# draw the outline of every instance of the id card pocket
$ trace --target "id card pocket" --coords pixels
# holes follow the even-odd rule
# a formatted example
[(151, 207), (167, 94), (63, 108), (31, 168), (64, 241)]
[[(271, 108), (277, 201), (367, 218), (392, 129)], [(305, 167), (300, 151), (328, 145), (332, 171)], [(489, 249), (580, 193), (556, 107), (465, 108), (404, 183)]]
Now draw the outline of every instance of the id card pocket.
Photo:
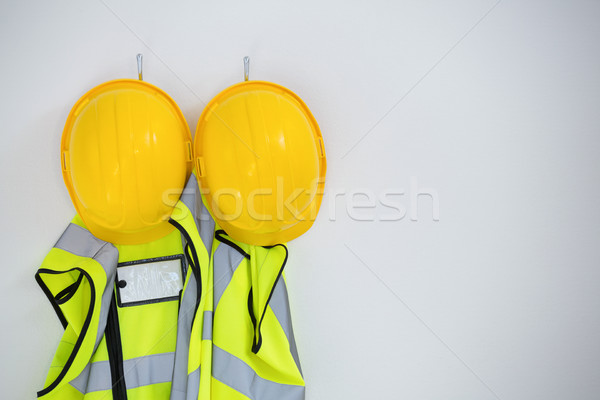
[(118, 305), (122, 307), (176, 300), (179, 299), (180, 292), (183, 288), (183, 254), (163, 257), (119, 263), (117, 267), (117, 297)]

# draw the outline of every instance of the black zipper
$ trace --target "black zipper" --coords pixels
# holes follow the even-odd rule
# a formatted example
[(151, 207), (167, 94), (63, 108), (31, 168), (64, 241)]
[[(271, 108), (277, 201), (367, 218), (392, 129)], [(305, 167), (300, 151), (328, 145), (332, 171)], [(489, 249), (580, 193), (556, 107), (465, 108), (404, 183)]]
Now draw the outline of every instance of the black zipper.
[(111, 373), (113, 400), (127, 400), (127, 391), (124, 377), (123, 360), (122, 348), (118, 317), (117, 301), (114, 292), (113, 294), (108, 315), (105, 333), (106, 342)]

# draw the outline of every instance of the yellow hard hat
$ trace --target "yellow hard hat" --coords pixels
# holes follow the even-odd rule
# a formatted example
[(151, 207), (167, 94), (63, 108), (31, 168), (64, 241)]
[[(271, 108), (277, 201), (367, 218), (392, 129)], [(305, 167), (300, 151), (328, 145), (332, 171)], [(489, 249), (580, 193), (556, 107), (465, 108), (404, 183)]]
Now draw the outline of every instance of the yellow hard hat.
[(124, 79), (106, 82), (87, 92), (73, 107), (68, 117), (63, 133), (61, 146), (62, 171), (64, 180), (76, 210), (92, 233), (100, 239), (117, 244), (138, 244), (156, 240), (169, 233), (173, 228), (167, 221), (191, 171), (193, 163), (190, 131), (182, 113), (174, 101), (162, 90), (141, 80)]
[(315, 220), (322, 198), (326, 168), (326, 160), (323, 142), (317, 122), (304, 102), (289, 89), (273, 83), (261, 81), (246, 81), (227, 88), (210, 101), (200, 117), (194, 141), (194, 152), (196, 163), (196, 174), (210, 210), (216, 221), (232, 238), (251, 245), (268, 246), (292, 240), (307, 231)]

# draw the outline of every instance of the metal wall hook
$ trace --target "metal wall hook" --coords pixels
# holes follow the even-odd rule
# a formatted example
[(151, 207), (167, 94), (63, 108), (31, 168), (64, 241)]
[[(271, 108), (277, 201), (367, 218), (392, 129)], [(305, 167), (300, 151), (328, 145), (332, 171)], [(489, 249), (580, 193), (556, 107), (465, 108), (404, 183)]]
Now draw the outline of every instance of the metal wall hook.
[(143, 80), (142, 67), (143, 56), (140, 52), (138, 55), (137, 53), (137, 64), (138, 74), (138, 78), (140, 81)]
[(249, 79), (249, 66), (250, 60), (248, 56), (245, 56), (243, 60), (244, 64), (244, 81), (248, 81)]

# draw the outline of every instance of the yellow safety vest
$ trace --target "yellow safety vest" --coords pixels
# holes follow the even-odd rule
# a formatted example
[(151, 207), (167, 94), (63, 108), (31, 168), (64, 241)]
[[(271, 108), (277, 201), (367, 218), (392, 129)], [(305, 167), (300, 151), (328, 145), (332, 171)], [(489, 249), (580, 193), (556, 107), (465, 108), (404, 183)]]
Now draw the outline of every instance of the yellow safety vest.
[[(177, 229), (162, 239), (141, 245), (115, 245), (96, 238), (85, 227), (79, 217), (75, 217), (43, 262), (35, 277), (48, 297), (65, 329), (45, 384), (38, 397), (46, 399), (136, 399), (206, 400), (211, 399), (304, 400), (304, 384), (294, 338), (283, 270), (287, 257), (287, 249), (283, 244), (268, 248), (248, 245), (232, 240), (218, 226), (205, 207), (195, 177), (192, 174), (170, 221)], [(163, 260), (176, 264), (179, 259), (184, 271), (183, 289), (177, 296), (152, 298), (127, 302), (124, 294), (135, 281), (135, 273), (125, 273), (133, 267), (141, 266), (147, 276), (154, 270), (145, 266)]]
[[(207, 285), (208, 255), (191, 215), (183, 204), (178, 204), (179, 222), (173, 222), (178, 226), (194, 226), (192, 230), (175, 230), (161, 239), (140, 245), (115, 245), (96, 238), (86, 229), (80, 218), (76, 216), (43, 262), (36, 275), (36, 279), (54, 307), (65, 329), (43, 388), (37, 396), (45, 399), (99, 399), (104, 398), (125, 399), (169, 399), (174, 378), (178, 336), (190, 336), (178, 326), (182, 319), (179, 307), (180, 292), (176, 291), (182, 287), (193, 295), (194, 308), (202, 310), (202, 287)], [(156, 290), (148, 296), (143, 290)], [(160, 269), (170, 264), (171, 268), (165, 271)], [(139, 301), (136, 296), (149, 297)]]
[(222, 231), (210, 214), (204, 203), (197, 184), (192, 174), (181, 200), (193, 214), (203, 238), (214, 235), (214, 240), (204, 243), (210, 252), (209, 283), (209, 292), (204, 305), (203, 328), (195, 322), (190, 342), (187, 388), (186, 396), (176, 397), (171, 399), (230, 400), (242, 399), (261, 400), (304, 400), (305, 387), (293, 332), (287, 291), (283, 269), (287, 260), (287, 248), (283, 244), (270, 247), (252, 246), (233, 240)]

